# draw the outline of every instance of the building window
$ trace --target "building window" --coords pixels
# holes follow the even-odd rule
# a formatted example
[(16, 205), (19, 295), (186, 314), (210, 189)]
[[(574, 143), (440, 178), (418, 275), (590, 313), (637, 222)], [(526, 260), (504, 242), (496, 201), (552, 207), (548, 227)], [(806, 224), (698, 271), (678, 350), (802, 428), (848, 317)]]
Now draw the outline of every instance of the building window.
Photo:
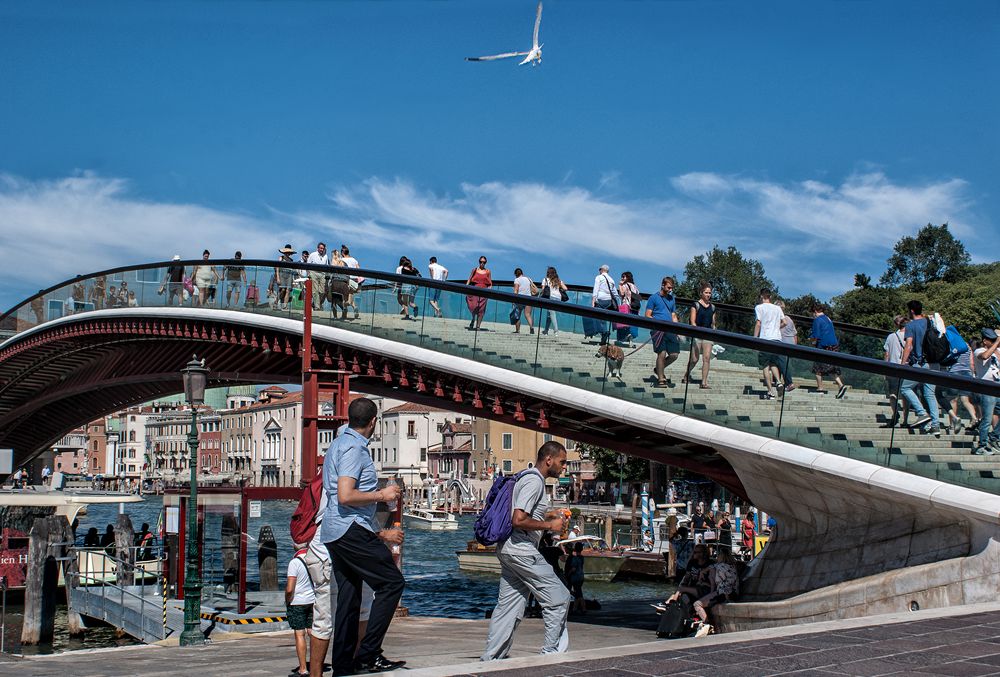
[(574, 440), (566, 439), (566, 443), (565, 446), (567, 450), (571, 451), (575, 450), (577, 445), (575, 441)]
[(416, 422), (412, 420), (407, 421), (407, 436), (411, 438), (416, 437)]
[(471, 447), (474, 452), (477, 448), (476, 439), (476, 435), (474, 434), (472, 435), (471, 436)]
[(427, 459), (427, 449), (425, 448), (421, 448), (420, 451), (420, 461), (424, 463)]
[(444, 424), (440, 422), (436, 424), (436, 432), (441, 433), (444, 427)]
[(130, 430), (129, 433), (129, 442), (135, 442), (136, 440), (135, 430)]
[(512, 472), (512, 460), (508, 459), (503, 459), (503, 472), (508, 473)]
[(490, 450), (489, 433), (484, 433), (483, 436), (483, 449), (485, 450)]
[(502, 433), (502, 450), (512, 450), (513, 446), (513, 433)]
[(476, 474), (476, 462), (473, 458), (470, 462), (470, 472), (474, 474), (475, 472)]
[(544, 434), (543, 437), (543, 443), (546, 443), (552, 440), (553, 438), (551, 434)]

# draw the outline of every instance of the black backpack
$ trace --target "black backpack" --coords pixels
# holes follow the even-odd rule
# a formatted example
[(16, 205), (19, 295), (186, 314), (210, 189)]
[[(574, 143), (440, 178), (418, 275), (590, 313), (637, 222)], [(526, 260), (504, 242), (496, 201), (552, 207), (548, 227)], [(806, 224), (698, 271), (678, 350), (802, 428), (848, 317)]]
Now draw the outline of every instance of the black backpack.
[(924, 336), (922, 344), (922, 354), (925, 361), (932, 364), (939, 364), (947, 361), (951, 354), (951, 346), (946, 335), (938, 331), (931, 319), (927, 317), (927, 329)]
[(687, 597), (682, 595), (679, 599), (667, 603), (666, 610), (662, 612), (656, 634), (658, 638), (667, 638), (672, 639), (684, 637), (690, 634), (693, 609), (692, 604), (688, 602)]

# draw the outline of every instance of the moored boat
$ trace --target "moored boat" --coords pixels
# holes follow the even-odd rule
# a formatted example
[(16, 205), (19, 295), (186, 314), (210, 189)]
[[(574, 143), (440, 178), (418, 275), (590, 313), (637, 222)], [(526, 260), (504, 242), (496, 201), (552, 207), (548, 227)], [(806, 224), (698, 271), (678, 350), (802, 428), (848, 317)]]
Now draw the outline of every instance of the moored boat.
[(455, 515), (442, 510), (437, 510), (425, 508), (413, 507), (404, 511), (403, 516), (407, 526), (423, 529), (434, 530), (457, 530), (459, 526)]
[[(611, 581), (616, 577), (627, 560), (621, 552), (611, 549), (603, 539), (591, 536), (579, 536), (558, 541), (554, 545), (568, 553), (579, 541), (585, 545), (581, 554), (584, 559), (584, 577), (586, 581)], [(460, 570), (464, 571), (499, 575), (501, 571), (500, 562), (496, 559), (495, 546), (484, 546), (473, 540), (468, 543), (466, 550), (456, 551)]]

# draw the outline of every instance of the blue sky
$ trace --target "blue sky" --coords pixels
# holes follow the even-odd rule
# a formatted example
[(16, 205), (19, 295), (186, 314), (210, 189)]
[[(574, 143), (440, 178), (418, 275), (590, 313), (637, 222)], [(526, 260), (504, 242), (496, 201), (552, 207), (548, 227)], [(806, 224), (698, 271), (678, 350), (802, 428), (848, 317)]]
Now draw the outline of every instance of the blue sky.
[(0, 250), (7, 254), (0, 275), (0, 307), (8, 308), (34, 289), (98, 268), (212, 252), (271, 258), (287, 240), (301, 250), (317, 241), (348, 242), (364, 266), (391, 269), (402, 253), (421, 263), (435, 253), (456, 277), (465, 275), (483, 251), (500, 278), (518, 264), (536, 277), (551, 263), (570, 281), (589, 281), (600, 262), (635, 272), (641, 289), (653, 289), (662, 273), (681, 273), (685, 261), (719, 243), (758, 257), (786, 296), (811, 291), (825, 297), (849, 288), (856, 271), (880, 276), (893, 242), (928, 222), (948, 221), (978, 262), (1000, 259), (998, 217), (1000, 4), (993, 2), (593, 2), (546, 0), (541, 29), (545, 63), (536, 69), (513, 62), (468, 63), (462, 57), (529, 47), (536, 2), (232, 2), (0, 3)]

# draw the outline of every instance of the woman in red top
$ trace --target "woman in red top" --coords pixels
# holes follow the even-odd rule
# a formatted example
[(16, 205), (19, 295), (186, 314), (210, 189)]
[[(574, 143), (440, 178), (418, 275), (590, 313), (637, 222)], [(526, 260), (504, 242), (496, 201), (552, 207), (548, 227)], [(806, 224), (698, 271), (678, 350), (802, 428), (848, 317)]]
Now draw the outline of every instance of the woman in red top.
[[(467, 305), (472, 315), (472, 319), (468, 328), (470, 330), (479, 330), (486, 311), (487, 299), (482, 297), (471, 295), (467, 295), (466, 299)], [(481, 288), (490, 288), (493, 286), (491, 276), (491, 271), (486, 268), (487, 260), (486, 256), (481, 256), (479, 260), (479, 266), (472, 271), (468, 279), (467, 284)]]

